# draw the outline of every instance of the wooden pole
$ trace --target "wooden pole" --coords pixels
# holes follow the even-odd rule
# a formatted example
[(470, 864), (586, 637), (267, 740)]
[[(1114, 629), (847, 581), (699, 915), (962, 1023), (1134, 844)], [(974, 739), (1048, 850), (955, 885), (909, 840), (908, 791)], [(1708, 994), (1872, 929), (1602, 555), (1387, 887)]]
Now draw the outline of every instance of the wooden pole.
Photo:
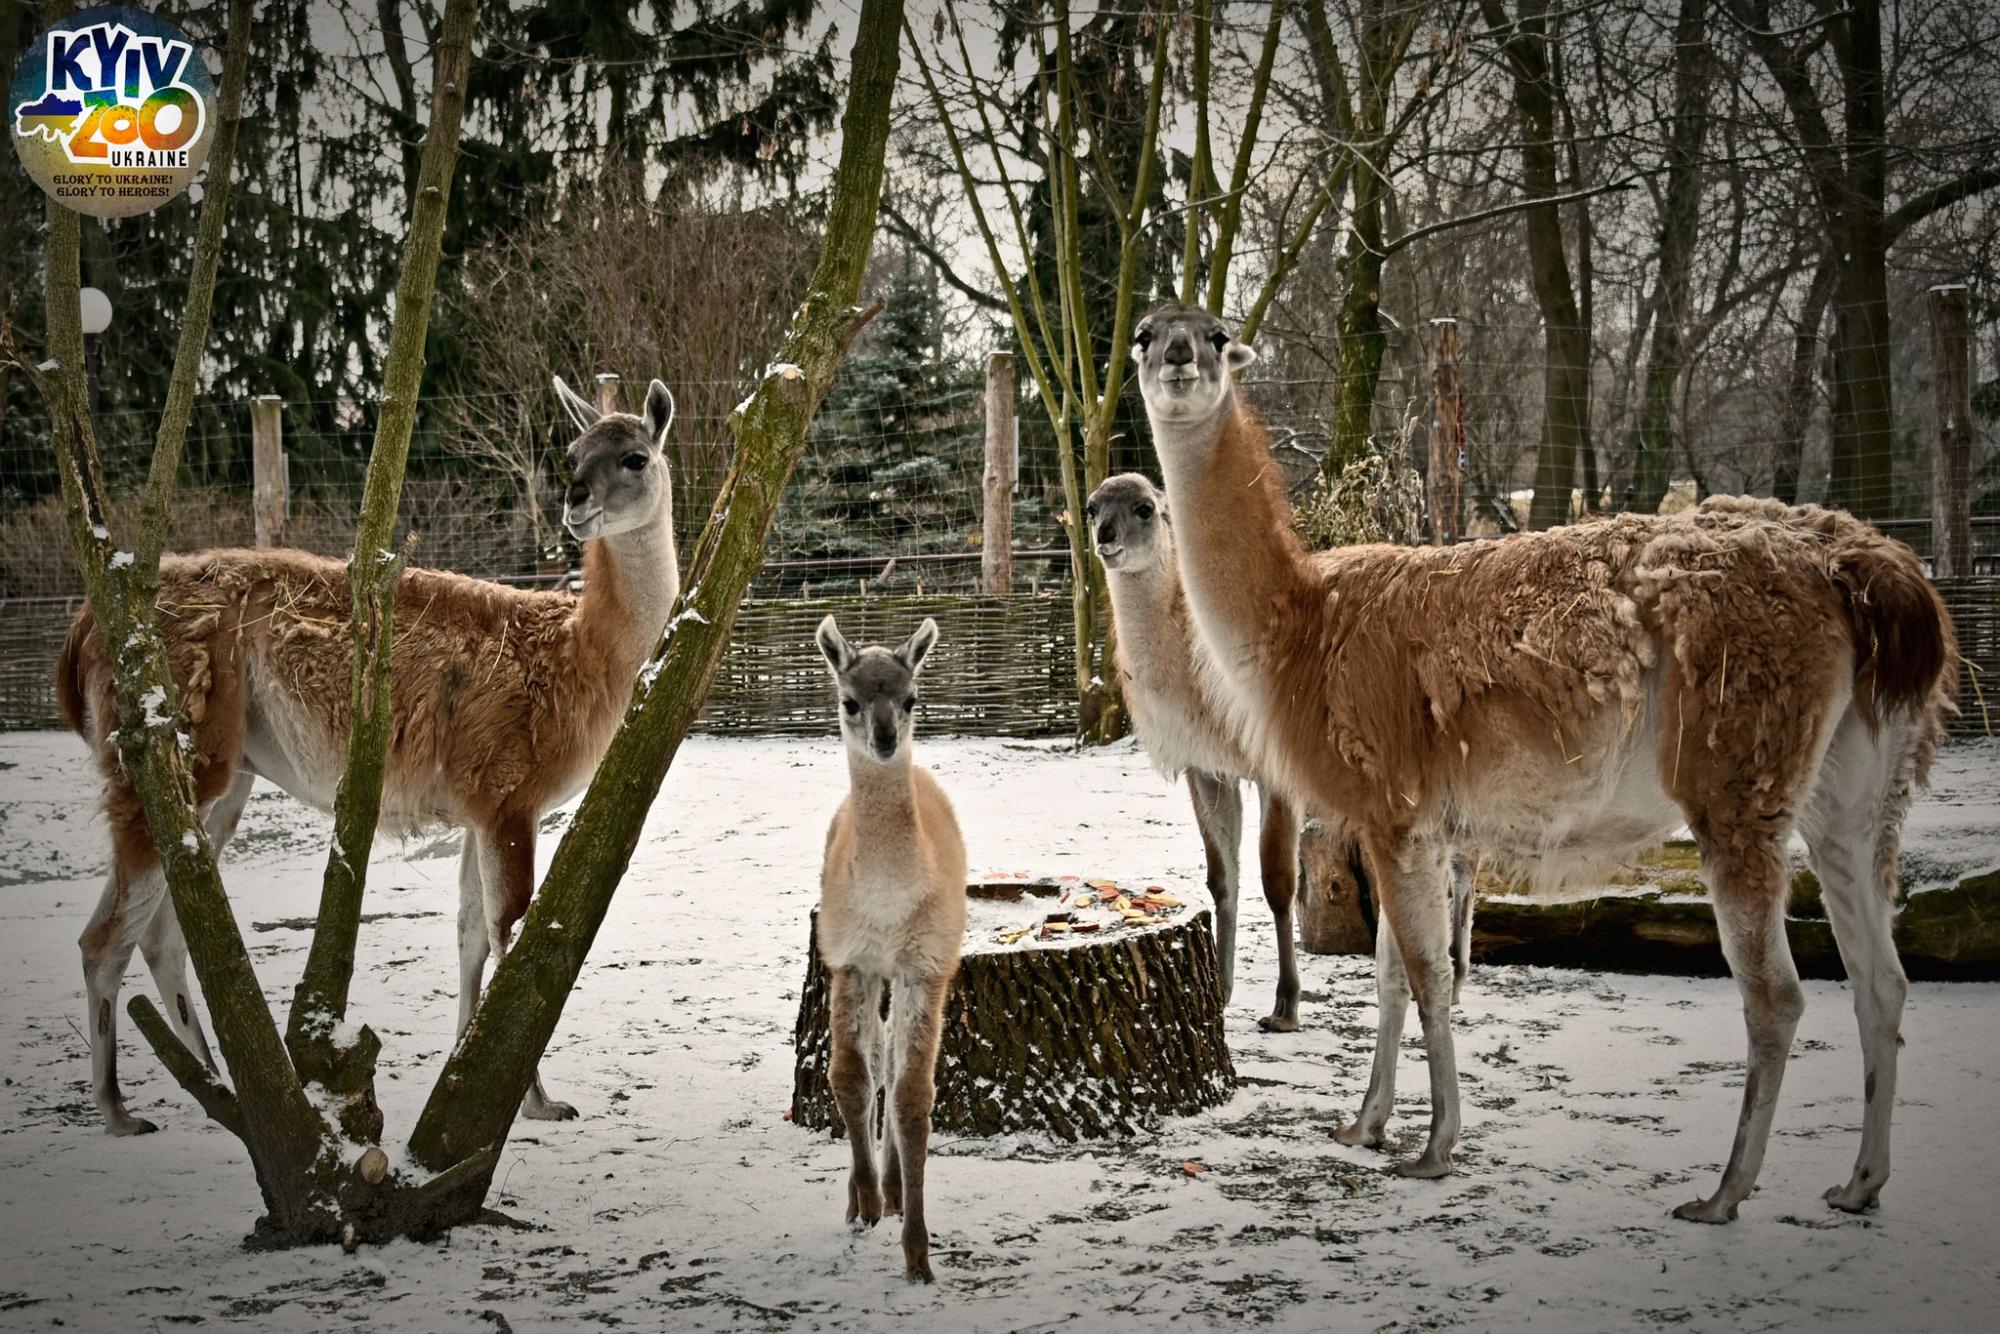
[(1970, 469), (1973, 435), (1970, 398), (1971, 370), (1967, 287), (1949, 284), (1930, 289), (1933, 385), (1932, 538), (1933, 572), (1939, 578), (1970, 576), (1973, 572)]
[(261, 547), (283, 546), (288, 502), (282, 434), (282, 401), (277, 395), (263, 395), (252, 401), (251, 408), (253, 456), (253, 508), (256, 546)]
[(1445, 546), (1454, 542), (1461, 536), (1463, 510), (1461, 465), (1464, 413), (1463, 396), (1457, 373), (1458, 325), (1454, 318), (1432, 320), (1435, 336), (1432, 354), (1434, 405), (1428, 469), (1430, 522), (1434, 543)]
[(605, 413), (620, 411), (620, 377), (617, 373), (605, 372), (596, 375), (597, 403), (600, 412)]
[(986, 373), (982, 553), (982, 589), (989, 594), (1011, 594), (1012, 564), (1012, 496), (1016, 464), (1015, 425), (1016, 377), (1012, 353), (997, 350), (988, 357)]

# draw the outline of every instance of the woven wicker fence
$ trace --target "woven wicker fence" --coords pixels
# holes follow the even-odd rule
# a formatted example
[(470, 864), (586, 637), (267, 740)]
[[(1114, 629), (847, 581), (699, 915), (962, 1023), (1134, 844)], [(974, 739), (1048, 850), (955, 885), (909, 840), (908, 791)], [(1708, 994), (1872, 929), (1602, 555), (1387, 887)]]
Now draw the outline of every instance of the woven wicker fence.
[(923, 669), (921, 730), (929, 734), (1040, 736), (1066, 734), (1074, 730), (1076, 702), (1068, 595), (903, 595), (744, 603), (698, 727), (716, 733), (823, 734), (832, 731), (835, 705), (830, 677), (812, 636), (816, 625), (829, 612), (837, 617), (844, 635), (856, 644), (901, 642), (927, 615), (937, 620), (941, 639)]
[(1964, 666), (1961, 682), (1960, 713), (1951, 726), (1955, 736), (2000, 736), (2000, 731), (2000, 679), (2000, 578), (1974, 577), (1938, 581), (1937, 587), (1953, 619)]
[[(1074, 660), (1067, 593), (1034, 595), (891, 595), (744, 602), (698, 730), (732, 734), (820, 734), (831, 732), (833, 705), (829, 680), (812, 639), (821, 617), (833, 612), (849, 639), (857, 643), (898, 642), (928, 614), (940, 623), (941, 643), (925, 667), (922, 729), (929, 734), (1040, 736), (1069, 734), (1075, 722)], [(60, 727), (53, 699), (53, 665), (67, 626), (81, 600), (0, 601), (0, 731)], [(2000, 726), (2000, 577), (1940, 581), (1939, 589), (1951, 611), (1967, 666), (1956, 735), (1991, 737)]]
[[(812, 635), (822, 616), (835, 613), (847, 637), (856, 644), (900, 642), (928, 615), (940, 625), (940, 642), (924, 667), (920, 728), (929, 735), (1061, 736), (1074, 731), (1076, 705), (1069, 601), (1065, 590), (1034, 595), (858, 595), (797, 601), (745, 601), (697, 731), (733, 734), (832, 734), (834, 715), (832, 685)], [(53, 696), (53, 669), (68, 623), (83, 602), (53, 599), (0, 603), (0, 731), (61, 727)]]

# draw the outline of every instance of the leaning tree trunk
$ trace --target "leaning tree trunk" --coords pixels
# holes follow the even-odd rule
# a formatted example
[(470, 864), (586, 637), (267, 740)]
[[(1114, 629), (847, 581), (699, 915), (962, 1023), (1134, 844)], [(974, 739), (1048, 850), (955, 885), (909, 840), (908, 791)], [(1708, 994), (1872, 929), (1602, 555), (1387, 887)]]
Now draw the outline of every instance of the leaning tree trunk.
[(779, 497), (804, 449), (807, 429), (855, 336), (878, 309), (855, 309), (874, 232), (898, 64), (901, 0), (863, 0), (856, 27), (840, 154), (820, 259), (787, 338), (759, 385), (731, 416), (737, 442), (735, 458), (692, 555), (680, 597), (662, 639), (643, 671), (625, 720), (606, 752), (522, 924), (518, 940), (496, 969), (485, 999), (433, 1090), (408, 1144), (414, 1160), (436, 1171), (470, 1153), (502, 1145), (639, 839), (642, 824), (712, 681), (745, 589), (759, 567)]
[[(1205, 912), (1090, 936), (1089, 943), (1033, 937), (1004, 944), (972, 923), (945, 1011), (932, 1123), (941, 1132), (987, 1136), (1023, 1131), (1046, 1132), (1066, 1141), (1133, 1133), (1168, 1116), (1188, 1115), (1227, 1101), (1236, 1079), (1223, 1032), (1223, 1008), (1210, 913)], [(843, 1123), (830, 1090), (829, 979), (810, 929), (806, 973), (795, 1030), (795, 1076), (790, 1118), (797, 1125), (840, 1132)], [(1052, 895), (1053, 885), (1007, 882), (969, 887), (974, 897)]]

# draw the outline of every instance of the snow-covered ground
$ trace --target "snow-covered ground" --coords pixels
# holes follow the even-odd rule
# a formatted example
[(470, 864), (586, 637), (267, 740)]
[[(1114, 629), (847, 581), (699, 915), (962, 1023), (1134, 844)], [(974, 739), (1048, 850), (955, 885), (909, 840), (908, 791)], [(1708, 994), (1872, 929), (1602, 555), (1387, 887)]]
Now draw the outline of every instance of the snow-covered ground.
[[(1439, 1183), (1392, 1178), (1381, 1155), (1338, 1147), (1329, 1132), (1361, 1099), (1374, 1029), (1369, 962), (1305, 956), (1306, 1030), (1291, 1036), (1259, 1034), (1275, 972), (1274, 944), (1252, 883), (1228, 1034), (1243, 1087), (1227, 1105), (1137, 1139), (1074, 1147), (1034, 1138), (938, 1140), (928, 1185), (938, 1286), (906, 1287), (892, 1223), (857, 1237), (841, 1225), (846, 1147), (787, 1124), (791, 1036), (824, 827), (846, 778), (836, 743), (697, 739), (684, 748), (546, 1061), (551, 1090), (584, 1110), (578, 1122), (516, 1125), (492, 1202), (529, 1227), (462, 1229), (439, 1246), (259, 1254), (241, 1248), (257, 1198), (239, 1147), (181, 1095), (124, 1023), (123, 1081), (134, 1110), (165, 1128), (139, 1140), (104, 1137), (90, 1103), (75, 937), (101, 885), (102, 849), (88, 765), (74, 738), (13, 734), (0, 751), (0, 1328), (146, 1330), (189, 1324), (274, 1329), (524, 1330), (581, 1320), (646, 1329), (1106, 1330), (1266, 1323), (1282, 1328), (1603, 1330), (1629, 1327), (1895, 1329), (1979, 1327), (2000, 1303), (2000, 1256), (1989, 1215), (2000, 1181), (1993, 1145), (2000, 985), (1916, 985), (1909, 1005), (1893, 1177), (1878, 1215), (1850, 1219), (1818, 1200), (1852, 1165), (1861, 1113), (1859, 1053), (1844, 987), (1813, 982), (1759, 1193), (1727, 1229), (1675, 1223), (1667, 1210), (1714, 1185), (1740, 1098), (1743, 1032), (1731, 983), (1517, 968), (1476, 968), (1457, 1030), (1468, 1121), (1456, 1175)], [(921, 752), (956, 800), (975, 868), (1075, 872), (1159, 882), (1198, 896), (1201, 857), (1183, 791), (1158, 779), (1129, 745), (1080, 756), (1050, 745), (923, 739)], [(383, 1096), (392, 1134), (407, 1131), (449, 1042), (454, 1011), (455, 836), (379, 849), (353, 1009), (385, 1036)], [(326, 824), (260, 786), (224, 870), (268, 994), (282, 1003), (302, 966)], [(1927, 879), (2000, 862), (2000, 761), (1991, 744), (1951, 750), (1911, 827), (1911, 868)], [(1427, 1103), (1415, 1042), (1404, 1054), (1396, 1147), (1419, 1143)]]

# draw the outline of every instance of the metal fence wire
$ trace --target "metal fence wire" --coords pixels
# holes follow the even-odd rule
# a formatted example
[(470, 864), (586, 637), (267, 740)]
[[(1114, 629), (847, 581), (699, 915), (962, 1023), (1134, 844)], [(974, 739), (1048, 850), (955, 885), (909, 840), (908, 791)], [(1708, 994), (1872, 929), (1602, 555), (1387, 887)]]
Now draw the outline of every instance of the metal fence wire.
[[(828, 723), (823, 673), (811, 643), (814, 624), (831, 610), (862, 640), (900, 639), (924, 614), (938, 617), (949, 650), (933, 669), (928, 727), (971, 734), (1054, 735), (1071, 730), (1075, 708), (1059, 448), (1031, 395), (1018, 397), (1012, 516), (1013, 594), (987, 595), (981, 585), (985, 411), (981, 394), (967, 387), (863, 414), (822, 413), (780, 506), (764, 564), (753, 584), (700, 726), (716, 732), (822, 732)], [(560, 529), (560, 422), (546, 439), (526, 437), (541, 400), (528, 393), (433, 402), (413, 443), (399, 521), (417, 536), (416, 563), (509, 582), (553, 586), (571, 580), (580, 552)], [(0, 437), (0, 728), (53, 726), (52, 663), (80, 593), (45, 441), (18, 419)], [(1462, 362), (1464, 534), (1485, 537), (1526, 522), (1541, 378), (1523, 359), (1527, 330), (1468, 324)], [(334, 556), (350, 550), (371, 433), (359, 404), (284, 404), (284, 544)], [(174, 549), (251, 545), (256, 538), (251, 403), (213, 400), (197, 406), (169, 544)], [(1336, 381), (1306, 368), (1266, 366), (1246, 386), (1272, 432), (1274, 459), (1303, 501), (1313, 497), (1337, 402)], [(1772, 440), (1768, 402), (1722, 401), (1689, 437), (1693, 477), (1677, 466), (1667, 505), (1687, 505), (1706, 487), (1769, 495)], [(2000, 680), (2000, 579), (1941, 580), (1971, 672), (1960, 729), (1988, 733), (1985, 692)], [(689, 413), (670, 432), (678, 536), (687, 550), (714, 502), (730, 459), (728, 422)], [(1422, 469), (1432, 411), (1422, 348), (1390, 359), (1378, 398), (1376, 456)], [(1973, 445), (1972, 575), (2000, 572), (2000, 440), (1982, 427)], [(102, 418), (112, 515), (131, 520), (155, 414), (132, 412)], [(1896, 460), (1894, 507), (1876, 507), (1878, 525), (1929, 559), (1932, 541), (1927, 453), (1916, 447)], [(487, 420), (521, 423), (522, 439), (472, 450), (444, 422)], [(1112, 468), (1153, 471), (1141, 418), (1114, 443)], [(1616, 505), (1622, 456), (1607, 447), (1600, 494)]]

